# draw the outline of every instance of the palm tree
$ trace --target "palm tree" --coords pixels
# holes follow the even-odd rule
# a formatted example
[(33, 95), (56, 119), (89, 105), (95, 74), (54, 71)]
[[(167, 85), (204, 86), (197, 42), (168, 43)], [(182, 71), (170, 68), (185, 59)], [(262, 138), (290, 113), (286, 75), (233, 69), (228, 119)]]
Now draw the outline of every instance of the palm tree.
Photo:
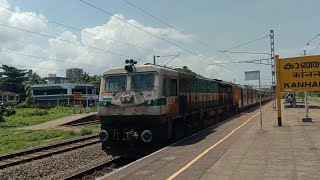
[(91, 84), (93, 84), (93, 85), (96, 90), (96, 94), (99, 94), (100, 91), (101, 77), (100, 75), (94, 75), (92, 78)]
[(79, 80), (75, 81), (78, 83), (85, 84), (91, 83), (92, 79), (92, 78), (89, 74), (89, 73), (84, 72), (81, 76)]
[(27, 97), (26, 100), (26, 104), (27, 102), (28, 106), (31, 100), (32, 93), (31, 92), (31, 85), (42, 84), (46, 84), (46, 81), (37, 74), (38, 73), (32, 72), (34, 73), (29, 74), (27, 78), (29, 79), (25, 81), (24, 80), (22, 84), (24, 85), (24, 89)]

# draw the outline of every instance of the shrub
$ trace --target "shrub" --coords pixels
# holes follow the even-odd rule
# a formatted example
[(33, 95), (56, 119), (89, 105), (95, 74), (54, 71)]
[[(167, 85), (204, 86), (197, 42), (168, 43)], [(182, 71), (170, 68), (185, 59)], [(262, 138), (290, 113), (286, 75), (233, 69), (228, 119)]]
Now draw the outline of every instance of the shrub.
[(0, 105), (0, 115), (2, 119), (3, 122), (3, 117), (1, 116), (11, 116), (15, 114), (16, 112), (16, 110), (12, 107), (11, 106), (7, 107), (4, 106), (2, 102)]
[(93, 131), (89, 129), (83, 128), (85, 129), (81, 129), (80, 134), (83, 136), (93, 134)]
[(48, 114), (48, 111), (47, 110), (39, 109), (34, 109), (36, 110), (29, 111), (25, 111), (20, 114), (24, 117), (37, 116), (43, 116)]
[(27, 102), (25, 101), (21, 103), (19, 103), (17, 107), (20, 108), (28, 108), (29, 106)]
[(68, 134), (71, 136), (75, 136), (76, 134), (77, 133), (73, 130), (69, 130), (71, 131), (68, 131)]
[(7, 116), (11, 116), (17, 113), (16, 112), (16, 111), (14, 107), (9, 106), (5, 108), (5, 110), (4, 115)]

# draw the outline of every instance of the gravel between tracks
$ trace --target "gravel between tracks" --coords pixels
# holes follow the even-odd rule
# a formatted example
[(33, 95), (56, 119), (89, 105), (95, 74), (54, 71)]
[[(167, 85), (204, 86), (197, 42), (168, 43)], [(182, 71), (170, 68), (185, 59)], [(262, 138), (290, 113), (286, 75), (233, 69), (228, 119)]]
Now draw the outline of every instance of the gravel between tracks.
[(111, 157), (106, 155), (106, 153), (101, 150), (101, 144), (96, 144), (91, 146), (85, 147), (60, 154), (55, 155), (42, 159), (37, 160), (0, 170), (0, 180), (5, 179), (56, 179), (60, 179), (87, 168), (99, 163), (108, 161)]

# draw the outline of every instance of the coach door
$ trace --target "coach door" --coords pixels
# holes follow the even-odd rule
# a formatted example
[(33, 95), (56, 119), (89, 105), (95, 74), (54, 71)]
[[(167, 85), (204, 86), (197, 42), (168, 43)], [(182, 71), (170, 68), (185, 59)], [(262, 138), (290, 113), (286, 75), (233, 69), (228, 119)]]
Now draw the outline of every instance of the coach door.
[(171, 114), (169, 115), (174, 118), (174, 117), (178, 115), (179, 109), (178, 89), (178, 84), (177, 79), (169, 78), (165, 78), (164, 81), (164, 94), (166, 98), (167, 102), (167, 114)]
[(241, 89), (241, 106), (242, 108), (244, 104), (243, 103), (244, 97), (243, 93), (243, 89)]

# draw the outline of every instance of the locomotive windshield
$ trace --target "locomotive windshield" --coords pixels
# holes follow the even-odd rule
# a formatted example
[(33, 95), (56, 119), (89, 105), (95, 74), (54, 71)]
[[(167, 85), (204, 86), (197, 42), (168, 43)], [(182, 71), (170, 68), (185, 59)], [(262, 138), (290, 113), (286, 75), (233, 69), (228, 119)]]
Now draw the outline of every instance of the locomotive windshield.
[(154, 86), (155, 76), (153, 73), (149, 73), (147, 74), (136, 74), (132, 76), (132, 90), (135, 91), (153, 90)]
[(114, 92), (125, 91), (126, 89), (127, 80), (127, 76), (123, 75), (119, 76), (110, 76), (106, 78), (106, 92)]

